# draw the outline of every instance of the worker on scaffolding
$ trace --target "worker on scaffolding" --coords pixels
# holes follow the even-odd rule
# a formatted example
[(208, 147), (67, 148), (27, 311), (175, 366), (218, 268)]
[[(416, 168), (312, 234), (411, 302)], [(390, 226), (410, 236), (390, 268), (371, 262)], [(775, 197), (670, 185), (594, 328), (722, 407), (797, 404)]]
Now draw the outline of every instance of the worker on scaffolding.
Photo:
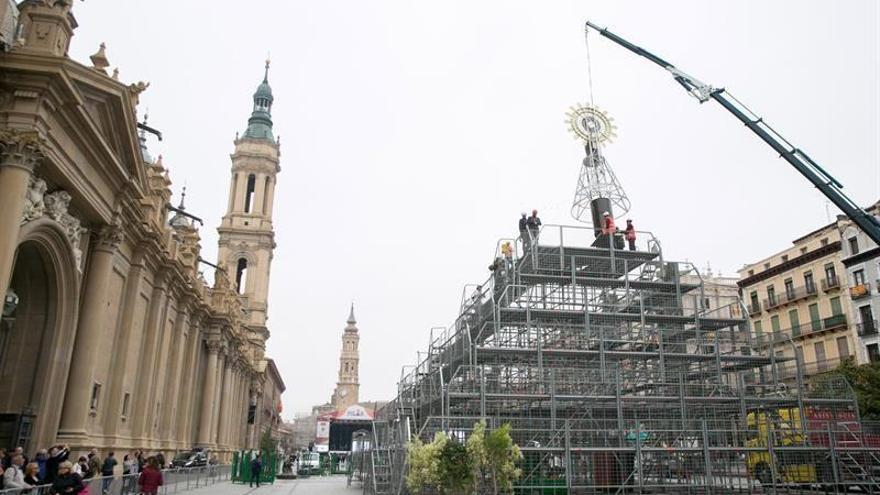
[(628, 246), (630, 251), (635, 251), (636, 249), (635, 240), (636, 242), (636, 232), (631, 219), (627, 219), (627, 225), (625, 231), (624, 230), (625, 237), (628, 242)]
[(528, 234), (531, 242), (536, 246), (537, 246), (540, 229), (542, 224), (540, 219), (537, 214), (538, 213), (536, 209), (532, 209), (532, 215), (528, 218), (527, 223)]
[(520, 236), (523, 246), (523, 256), (525, 256), (529, 249), (528, 221), (527, 213), (522, 212), (519, 221), (518, 225)]

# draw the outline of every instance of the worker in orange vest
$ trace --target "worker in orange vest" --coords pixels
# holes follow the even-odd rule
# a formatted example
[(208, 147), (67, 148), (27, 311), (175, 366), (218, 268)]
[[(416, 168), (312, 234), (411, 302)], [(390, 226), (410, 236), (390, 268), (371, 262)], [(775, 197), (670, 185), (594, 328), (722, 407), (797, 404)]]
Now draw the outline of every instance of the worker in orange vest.
[(629, 250), (634, 251), (636, 250), (635, 242), (636, 240), (636, 232), (632, 223), (632, 219), (628, 219), (626, 228), (624, 232), (627, 242), (628, 240)]
[(612, 235), (616, 232), (616, 228), (613, 217), (611, 216), (609, 212), (605, 211), (603, 214), (604, 222), (604, 226), (601, 233), (608, 235)]

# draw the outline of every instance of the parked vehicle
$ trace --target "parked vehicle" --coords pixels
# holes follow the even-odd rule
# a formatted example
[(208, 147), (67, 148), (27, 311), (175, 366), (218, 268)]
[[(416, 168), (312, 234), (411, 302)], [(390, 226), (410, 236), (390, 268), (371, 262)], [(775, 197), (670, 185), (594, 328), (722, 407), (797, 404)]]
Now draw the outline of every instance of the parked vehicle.
[(208, 452), (201, 449), (194, 449), (190, 451), (178, 453), (171, 462), (171, 468), (184, 468), (206, 466), (208, 463)]

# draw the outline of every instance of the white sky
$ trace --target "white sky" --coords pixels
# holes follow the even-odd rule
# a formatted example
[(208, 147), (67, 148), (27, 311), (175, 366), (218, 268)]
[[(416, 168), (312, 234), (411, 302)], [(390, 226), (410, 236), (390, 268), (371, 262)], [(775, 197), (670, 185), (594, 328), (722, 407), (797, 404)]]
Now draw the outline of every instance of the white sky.
[[(204, 257), (216, 257), (216, 228), (225, 210), (233, 136), (244, 130), (267, 52), (271, 52), (275, 132), (282, 137), (282, 166), (274, 209), (277, 243), (271, 279), (269, 350), (286, 380), (285, 417), (328, 400), (336, 380), (340, 340), (350, 301), (354, 300), (361, 333), (361, 400), (391, 399), (402, 364), (411, 364), (427, 344), (429, 328), (453, 322), (464, 284), (484, 281), (497, 238), (514, 235), (519, 212), (536, 207), (545, 223), (571, 223), (569, 209), (583, 152), (562, 125), (568, 106), (588, 99), (583, 23), (587, 18), (652, 51), (700, 79), (726, 88), (834, 174), (854, 199), (865, 205), (880, 197), (880, 3), (873, 1), (555, 1), (184, 1), (89, 0), (74, 7), (79, 21), (70, 55), (83, 62), (106, 40), (108, 58), (126, 82), (151, 81), (141, 103), (166, 140), (150, 143), (153, 155), (163, 154), (176, 190), (188, 184), (187, 209), (208, 221), (202, 232)], [(689, 260), (732, 276), (739, 266), (773, 253), (826, 221), (826, 200), (799, 175), (716, 103), (697, 104), (661, 69), (592, 33), (590, 39), (595, 103), (615, 117), (620, 136), (604, 153), (631, 199), (634, 225), (661, 238), (667, 259)]]

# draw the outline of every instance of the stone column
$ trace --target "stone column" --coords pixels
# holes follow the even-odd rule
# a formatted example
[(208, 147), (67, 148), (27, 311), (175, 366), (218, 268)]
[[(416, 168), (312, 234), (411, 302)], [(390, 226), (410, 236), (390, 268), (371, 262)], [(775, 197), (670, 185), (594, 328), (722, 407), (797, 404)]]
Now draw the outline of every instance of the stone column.
[(252, 211), (258, 215), (262, 215), (266, 212), (263, 211), (263, 200), (266, 193), (265, 189), (265, 176), (262, 174), (255, 174), (255, 181), (254, 202)]
[[(193, 403), (191, 399), (193, 396), (193, 385), (196, 381), (194, 376), (189, 378), (185, 382), (184, 387), (181, 397), (183, 412), (178, 424), (177, 431), (177, 438), (187, 445), (193, 444), (195, 440), (192, 433)], [(201, 321), (198, 317), (192, 322), (189, 332), (187, 346), (187, 356), (185, 360), (185, 367), (191, 374), (199, 369), (199, 352), (201, 348)]]
[(165, 393), (164, 392), (162, 422), (160, 428), (160, 439), (168, 441), (173, 441), (177, 440), (174, 430), (175, 420), (183, 408), (178, 393), (180, 385), (183, 362), (183, 357), (185, 353), (184, 340), (185, 329), (189, 323), (189, 309), (184, 301), (181, 301), (181, 307), (178, 315), (179, 323), (174, 333), (171, 351), (172, 356), (169, 361), (170, 367), (169, 372), (166, 376)]
[(117, 225), (106, 225), (100, 232), (94, 244), (84, 291), (87, 296), (83, 299), (73, 352), (62, 414), (59, 436), (68, 437), (75, 441), (85, 439), (87, 421), (90, 411), (90, 402), (92, 391), (94, 366), (98, 360), (97, 352), (101, 341), (105, 336), (105, 311), (108, 305), (108, 288), (113, 265), (113, 259), (119, 244), (122, 240), (122, 229)]
[(11, 276), (28, 185), (29, 180), (37, 164), (42, 158), (42, 140), (35, 131), (19, 131), (5, 129), (0, 131), (0, 296), (5, 296)]
[(214, 406), (210, 431), (212, 442), (219, 444), (218, 432), (219, 424), (219, 420), (222, 410), (223, 399), (222, 395), (223, 385), (223, 380), (225, 373), (226, 349), (224, 348), (220, 355), (217, 367), (215, 371), (214, 396)]
[(208, 341), (207, 345), (208, 353), (208, 358), (203, 386), (200, 414), (198, 441), (199, 445), (203, 447), (209, 447), (213, 441), (212, 430), (212, 419), (214, 415), (215, 393), (218, 362), (219, 355), (221, 348), (220, 342), (216, 341)]
[(224, 368), (222, 395), (220, 399), (220, 415), (218, 423), (218, 438), (217, 442), (225, 447), (228, 443), (228, 431), (231, 396), (232, 368), (231, 359), (227, 359), (227, 362)]
[[(142, 330), (132, 328), (135, 311), (140, 297), (140, 289), (144, 266), (144, 251), (139, 248), (134, 254), (132, 263), (127, 277), (120, 326), (120, 333), (114, 345), (115, 352), (111, 358), (111, 371), (109, 381), (108, 399), (105, 410), (105, 431), (108, 436), (115, 436), (119, 430), (121, 418), (124, 382), (127, 366), (128, 351), (132, 334)], [(130, 400), (127, 421), (132, 421), (131, 403), (135, 394), (133, 390), (129, 390)]]
[(267, 210), (264, 214), (265, 218), (271, 219), (272, 214), (273, 210), (274, 200), (274, 194), (276, 182), (276, 178), (270, 178), (267, 202)]
[(161, 269), (154, 274), (153, 289), (151, 296), (149, 312), (144, 334), (141, 357), (139, 363), (135, 390), (133, 394), (135, 406), (132, 411), (134, 419), (132, 434), (136, 441), (146, 441), (145, 437), (148, 421), (153, 419), (154, 412), (150, 398), (155, 372), (155, 360), (157, 352), (158, 340), (164, 326), (165, 314), (167, 303), (166, 296), (168, 271)]

